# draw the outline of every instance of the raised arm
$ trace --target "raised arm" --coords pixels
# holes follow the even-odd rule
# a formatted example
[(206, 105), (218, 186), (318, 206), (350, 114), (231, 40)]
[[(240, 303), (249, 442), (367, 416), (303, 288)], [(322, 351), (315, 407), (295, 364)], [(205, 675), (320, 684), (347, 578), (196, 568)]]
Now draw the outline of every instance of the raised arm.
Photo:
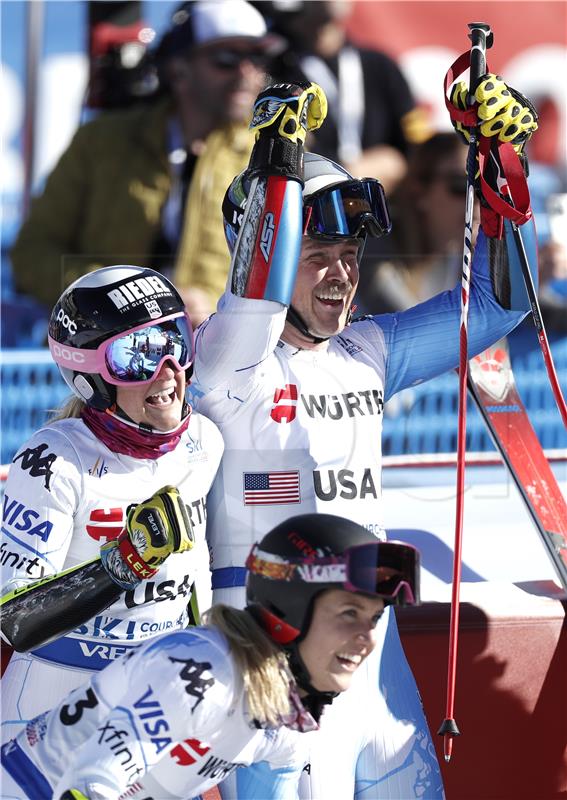
[(307, 130), (318, 128), (326, 116), (326, 99), (317, 84), (278, 84), (263, 91), (256, 101), (251, 127), (257, 134), (248, 169), (234, 180), (227, 193), (223, 206), (227, 239), (232, 250), (231, 268), (225, 293), (218, 304), (217, 312), (199, 328), (196, 339), (195, 381), (205, 391), (221, 387), (229, 379), (233, 387), (235, 376), (240, 376), (242, 385), (246, 383), (246, 369), (257, 364), (273, 351), (284, 327), (286, 311), (292, 295), (300, 252), (302, 232), (303, 147)]

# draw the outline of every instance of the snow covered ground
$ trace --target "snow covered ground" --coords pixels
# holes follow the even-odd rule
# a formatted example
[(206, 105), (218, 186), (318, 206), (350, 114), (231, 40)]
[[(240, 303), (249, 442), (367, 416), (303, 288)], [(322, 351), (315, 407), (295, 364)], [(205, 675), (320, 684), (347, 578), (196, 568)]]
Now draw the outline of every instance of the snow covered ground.
[[(546, 550), (517, 490), (501, 464), (467, 466), (463, 545), (463, 582), (491, 581), (509, 583), (549, 581), (559, 582)], [(385, 509), (385, 525), (391, 538), (399, 538), (414, 544), (422, 553), (422, 601), (446, 601), (450, 599), (450, 587), (452, 576), (455, 521), (455, 466), (410, 466), (386, 466), (383, 473), (383, 486)], [(553, 470), (564, 495), (567, 496), (567, 458), (553, 463)]]

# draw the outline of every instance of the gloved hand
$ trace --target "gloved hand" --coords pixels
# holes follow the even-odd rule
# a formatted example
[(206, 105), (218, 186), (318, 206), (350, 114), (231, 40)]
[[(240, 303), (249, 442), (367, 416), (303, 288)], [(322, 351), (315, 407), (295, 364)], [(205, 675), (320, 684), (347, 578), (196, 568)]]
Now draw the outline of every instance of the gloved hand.
[(258, 95), (254, 105), (250, 129), (256, 131), (256, 138), (263, 136), (286, 138), (293, 143), (304, 143), (307, 131), (315, 130), (321, 126), (327, 114), (327, 99), (321, 87), (314, 83), (303, 82), (299, 84), (277, 84), (268, 87)]
[(113, 580), (126, 589), (132, 588), (142, 580), (151, 577), (170, 555), (190, 550), (194, 545), (194, 535), (187, 511), (178, 490), (172, 486), (165, 486), (149, 499), (137, 505), (133, 504), (128, 509), (125, 529), (117, 539), (104, 544), (101, 548), (101, 562)]
[[(511, 142), (517, 154), (521, 156), (525, 144), (537, 128), (538, 115), (532, 103), (518, 91), (506, 85), (500, 76), (487, 73), (478, 86), (474, 95), (478, 105), (477, 112), (481, 134), (487, 137), (497, 136), (500, 142)], [(450, 100), (456, 108), (464, 111), (467, 107), (468, 86), (462, 81), (454, 85), (450, 94)], [(453, 122), (453, 126), (467, 144), (470, 140), (470, 130), (459, 122)]]
[(296, 84), (276, 84), (268, 87), (259, 94), (254, 105), (250, 129), (256, 132), (256, 142), (250, 161), (249, 173), (251, 177), (257, 174), (275, 174), (293, 178), (302, 182), (302, 162), (303, 146), (307, 132), (315, 130), (321, 126), (327, 114), (327, 101), (323, 90), (315, 83), (304, 82)]

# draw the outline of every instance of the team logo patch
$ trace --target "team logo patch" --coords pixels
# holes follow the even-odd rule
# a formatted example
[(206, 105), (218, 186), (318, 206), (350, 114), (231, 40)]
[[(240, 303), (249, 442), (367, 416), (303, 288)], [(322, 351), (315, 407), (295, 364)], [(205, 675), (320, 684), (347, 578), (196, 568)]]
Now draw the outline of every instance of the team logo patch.
[(292, 504), (300, 502), (300, 472), (293, 471), (280, 471), (243, 473), (243, 489), (244, 505), (263, 505)]
[[(169, 656), (169, 660), (173, 663), (179, 663), (184, 665), (179, 674), (181, 679), (185, 684), (185, 690), (187, 694), (195, 698), (197, 700), (191, 709), (192, 713), (204, 698), (206, 691), (214, 685), (215, 679), (210, 673), (212, 666), (210, 662), (197, 662), (193, 659), (180, 659)], [(203, 676), (208, 672), (208, 677)]]
[(14, 464), (21, 459), (21, 470), (29, 472), (31, 477), (44, 477), (44, 484), (46, 489), (50, 492), (50, 481), (52, 476), (52, 472), (51, 468), (57, 457), (55, 453), (45, 453), (48, 447), (47, 443), (43, 443), (34, 448), (28, 448), (13, 459)]
[(122, 531), (123, 527), (123, 511), (122, 507), (114, 507), (116, 508), (94, 509), (90, 515), (86, 527), (87, 532), (90, 537), (97, 541), (109, 541), (117, 538)]
[(270, 416), (276, 423), (290, 423), (296, 418), (296, 410), (298, 395), (298, 390), (296, 384), (286, 384), (283, 389), (275, 389), (273, 402), (275, 402), (270, 412)]
[(362, 352), (362, 347), (356, 344), (350, 339), (346, 337), (341, 336), (337, 336), (336, 338), (341, 346), (348, 354), (352, 356), (358, 353)]
[(88, 471), (89, 476), (96, 477), (100, 478), (108, 473), (108, 467), (104, 459), (99, 456), (96, 460), (92, 467), (89, 468)]
[(156, 319), (163, 315), (162, 314), (161, 309), (157, 301), (153, 300), (144, 303), (146, 309), (151, 319)]
[(512, 377), (510, 369), (506, 365), (506, 354), (504, 350), (497, 348), (491, 352), (491, 356), (486, 360), (481, 360), (481, 357), (477, 356), (472, 361), (472, 368), (474, 369), (475, 377), (481, 387), (496, 401), (502, 401), (506, 395), (512, 381)]

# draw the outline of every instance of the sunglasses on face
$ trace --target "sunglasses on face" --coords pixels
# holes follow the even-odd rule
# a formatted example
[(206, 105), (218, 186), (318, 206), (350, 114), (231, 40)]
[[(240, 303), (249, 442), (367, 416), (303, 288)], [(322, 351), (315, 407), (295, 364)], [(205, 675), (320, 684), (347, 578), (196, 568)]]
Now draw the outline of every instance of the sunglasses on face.
[(208, 54), (208, 60), (211, 65), (220, 70), (228, 71), (236, 69), (242, 62), (248, 62), (257, 68), (262, 70), (266, 68), (268, 63), (268, 57), (261, 51), (242, 51), (226, 48), (211, 50)]

